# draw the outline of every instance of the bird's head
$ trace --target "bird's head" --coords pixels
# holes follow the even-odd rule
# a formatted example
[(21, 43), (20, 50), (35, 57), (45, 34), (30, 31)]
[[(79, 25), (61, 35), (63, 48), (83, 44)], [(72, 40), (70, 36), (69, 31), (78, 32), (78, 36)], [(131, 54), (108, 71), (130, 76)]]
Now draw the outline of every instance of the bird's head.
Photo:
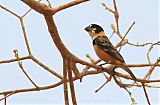
[(102, 27), (96, 24), (92, 24), (88, 26), (84, 29), (90, 34), (88, 35), (90, 35), (92, 39), (94, 39), (99, 36), (105, 36), (104, 31)]

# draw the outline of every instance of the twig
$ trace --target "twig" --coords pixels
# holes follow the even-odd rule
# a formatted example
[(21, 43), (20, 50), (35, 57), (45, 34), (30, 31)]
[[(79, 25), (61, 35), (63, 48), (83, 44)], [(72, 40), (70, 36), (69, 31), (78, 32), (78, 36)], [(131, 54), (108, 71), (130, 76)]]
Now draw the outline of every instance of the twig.
[(119, 24), (119, 14), (116, 3), (116, 0), (113, 0), (114, 7), (115, 11), (114, 15), (115, 17), (117, 29), (117, 31), (116, 31), (118, 36), (122, 39), (122, 36), (120, 35)]
[(107, 83), (111, 81), (112, 77), (111, 73), (109, 77), (106, 76), (104, 72), (102, 72), (102, 73), (106, 79), (107, 79), (105, 83), (102, 84), (99, 88), (94, 91), (97, 92), (103, 88)]
[(79, 78), (81, 77), (81, 75), (77, 67), (76, 68), (76, 63), (75, 63), (71, 61), (72, 62), (71, 67), (71, 69), (76, 77)]
[[(134, 21), (125, 34), (121, 40), (120, 44), (121, 44), (129, 32), (132, 28), (135, 23), (135, 21)], [(119, 51), (120, 51), (122, 47), (121, 45)]]
[(70, 2), (66, 4), (53, 8), (52, 9), (52, 14), (55, 14), (57, 12), (65, 9), (79, 4), (85, 2), (90, 1), (88, 0), (76, 0), (71, 2)]
[(130, 91), (126, 88), (125, 84), (124, 84), (117, 80), (118, 79), (114, 76), (116, 75), (113, 75), (114, 80), (117, 84), (118, 86), (119, 84), (120, 88), (122, 88), (126, 90), (131, 97), (131, 92), (128, 92)]
[(148, 50), (147, 54), (147, 58), (150, 65), (151, 63), (149, 55), (152, 49), (155, 45), (159, 45), (160, 43), (160, 41), (157, 42), (152, 44)]
[(51, 4), (49, 0), (47, 0), (48, 4), (49, 7), (52, 8)]
[[(13, 93), (14, 90), (14, 94), (18, 93), (29, 92), (37, 91), (37, 88), (28, 88), (26, 89), (22, 89), (12, 90), (8, 91), (0, 92), (0, 95), (8, 94)], [(63, 82), (62, 80), (58, 82), (51, 85), (39, 87), (39, 90), (45, 90), (54, 88), (64, 83)], [(75, 81), (75, 78), (74, 79)], [(0, 101), (1, 101), (1, 100), (0, 99)]]
[(19, 59), (18, 50), (14, 50), (13, 52), (15, 53), (15, 56), (18, 60), (18, 64), (22, 71), (28, 79), (37, 89), (38, 91), (39, 89), (40, 88), (36, 85), (37, 84), (32, 81), (34, 80), (32, 80), (24, 69), (22, 65), (22, 63)]
[[(97, 89), (95, 91), (96, 93), (103, 88), (111, 79), (110, 77), (110, 80), (109, 79), (104, 83)], [(109, 76), (111, 77), (113, 76)]]
[[(24, 37), (26, 45), (29, 55), (31, 55), (31, 52), (29, 44), (27, 37), (26, 30), (25, 32), (25, 27), (23, 22), (23, 18), (33, 9), (31, 7), (25, 14), (20, 17), (19, 18), (21, 25)], [(37, 1), (40, 2), (42, 0)]]
[(21, 16), (19, 16), (15, 13), (1, 5), (0, 6), (1, 8), (7, 11), (13, 15), (19, 18)]
[(7, 103), (7, 99), (5, 94), (4, 96), (4, 105), (8, 104)]
[[(4, 94), (3, 93), (4, 97), (0, 99), (0, 101), (5, 100), (6, 101), (6, 98), (14, 94), (15, 92), (16, 91), (11, 91), (12, 92), (8, 93), (8, 95), (6, 94)], [(7, 102), (5, 102), (5, 103), (6, 103)]]
[[(128, 42), (127, 44), (138, 47), (142, 47), (147, 45), (151, 45), (154, 44), (150, 42), (146, 43), (139, 44), (138, 41), (136, 44)], [(160, 45), (160, 43), (157, 43), (157, 45)]]
[(21, 16), (21, 18), (25, 17), (32, 9), (31, 7), (26, 13)]
[[(62, 76), (53, 70), (51, 69), (47, 66), (34, 57), (35, 56), (30, 55), (29, 56), (19, 57), (19, 59), (20, 60), (24, 60), (31, 59), (40, 66), (52, 74), (56, 76), (61, 79), (64, 78)], [(18, 59), (16, 58), (12, 59), (4, 60), (0, 61), (0, 64), (6, 63), (10, 63), (13, 62), (18, 61)]]
[[(21, 16), (21, 18), (25, 17), (32, 9), (31, 7), (30, 9)], [(38, 2), (42, 1), (43, 0), (39, 0)]]
[[(18, 59), (17, 58), (13, 58), (13, 59), (2, 60), (1, 59), (0, 64), (9, 63), (13, 62), (18, 61)], [(19, 57), (19, 60), (25, 60), (30, 59), (31, 59), (30, 56), (25, 56), (23, 57)]]
[(114, 11), (107, 6), (106, 5), (105, 3), (101, 3), (103, 4), (101, 5), (105, 7), (105, 9), (114, 14), (116, 12)]
[(118, 85), (125, 90), (126, 90), (130, 97), (132, 104), (130, 105), (135, 105), (136, 103), (135, 99), (132, 97), (132, 93), (127, 89), (126, 85), (122, 83), (122, 82), (117, 80), (114, 74), (113, 77), (115, 81), (117, 84)]
[(136, 100), (135, 102), (134, 96), (133, 98), (131, 94), (129, 95), (132, 103), (130, 104), (133, 105), (137, 105)]
[(31, 52), (29, 44), (26, 33), (23, 21), (23, 18), (19, 18), (20, 20), (21, 25), (24, 37), (27, 48), (29, 55), (31, 55)]
[[(148, 50), (147, 55), (148, 63), (151, 64), (150, 55), (150, 53), (153, 47), (156, 45), (160, 44), (160, 41), (157, 42), (152, 44)], [(157, 60), (155, 64), (155, 65), (151, 66), (150, 70), (148, 71), (144, 78), (145, 80), (148, 76), (149, 78), (151, 74), (156, 66), (154, 66), (159, 63), (159, 60)]]
[(151, 105), (151, 103), (150, 103), (148, 95), (145, 87), (144, 83), (142, 83), (142, 86), (147, 100), (148, 104), (149, 105)]
[(114, 14), (114, 16), (116, 23), (116, 29), (118, 29), (114, 32), (122, 39), (122, 35), (120, 34), (119, 25), (119, 15), (117, 7), (116, 2), (117, 1), (113, 0), (114, 8), (114, 10), (113, 10), (108, 7), (103, 3), (102, 2), (102, 6), (104, 6), (106, 10), (110, 10), (108, 11)]
[[(102, 88), (106, 85), (104, 84), (106, 84), (111, 80), (112, 76), (110, 74), (110, 77), (107, 77), (105, 73), (103, 71), (102, 73), (107, 80), (103, 85), (102, 83), (102, 87), (101, 85), (97, 90), (94, 91), (97, 92)], [(85, 54), (87, 55), (85, 56), (89, 58), (91, 63), (96, 64), (98, 63), (96, 62), (95, 61), (89, 54)], [(86, 72), (84, 71), (89, 69), (87, 66), (84, 70), (83, 68), (83, 73), (84, 73)]]
[(160, 64), (127, 64), (128, 67), (141, 67), (154, 66), (160, 66)]
[(36, 63), (43, 68), (45, 68), (43, 69), (49, 72), (54, 75), (60, 79), (63, 79), (63, 76), (62, 76), (56, 72), (52, 69), (47, 66), (43, 63), (41, 62), (33, 56), (30, 56), (31, 59)]
[(154, 65), (152, 65), (147, 73), (144, 77), (143, 79), (147, 79), (148, 78), (149, 80), (148, 76), (149, 78), (156, 66), (156, 63), (157, 65), (160, 61), (160, 59), (157, 59), (157, 60)]
[[(125, 84), (125, 86), (129, 88), (134, 86), (137, 87), (142, 87), (142, 84), (135, 84), (131, 83), (133, 84)], [(145, 83), (145, 85), (144, 83), (145, 87), (152, 88), (160, 88), (160, 86), (155, 86), (149, 85)]]
[[(1, 92), (0, 95), (7, 94), (9, 94), (13, 92), (14, 91), (14, 94), (17, 93), (29, 92), (33, 91), (37, 91), (37, 89), (35, 88), (30, 88), (26, 89), (19, 89), (10, 91)], [(40, 90), (44, 90), (51, 89), (57, 87), (62, 84), (63, 84), (63, 81), (60, 81), (51, 85), (39, 87)], [(137, 77), (137, 82), (149, 83), (160, 82), (160, 80), (146, 80), (138, 78)], [(100, 71), (94, 70), (90, 70), (92, 71), (87, 71), (85, 76), (93, 75), (94, 73), (94, 75), (97, 74), (102, 73)], [(115, 72), (115, 75), (128, 79), (133, 79), (127, 75), (122, 74), (117, 72)], [(74, 76), (73, 81), (80, 79), (81, 78), (77, 78), (75, 77)], [(151, 87), (159, 88), (160, 87), (152, 86)], [(140, 85), (135, 84), (137, 85), (132, 85), (135, 86), (140, 87), (138, 86)], [(125, 86), (127, 85), (125, 84), (124, 84)], [(67, 81), (69, 81), (68, 79)], [(150, 87), (149, 85), (148, 87)]]

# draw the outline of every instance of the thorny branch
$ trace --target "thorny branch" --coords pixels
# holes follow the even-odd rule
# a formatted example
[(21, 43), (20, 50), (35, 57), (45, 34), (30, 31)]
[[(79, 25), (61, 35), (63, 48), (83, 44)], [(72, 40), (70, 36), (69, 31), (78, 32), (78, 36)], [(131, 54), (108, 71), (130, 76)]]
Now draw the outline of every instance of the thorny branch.
[[(7, 8), (1, 5), (0, 6), (2, 9), (17, 17), (20, 21), (26, 46), (28, 52), (28, 56), (21, 57), (19, 56), (17, 51), (15, 51), (15, 58), (10, 59), (6, 60), (2, 60), (1, 59), (0, 64), (9, 63), (18, 61), (19, 66), (24, 73), (30, 81), (35, 87), (35, 88), (20, 89), (8, 91), (0, 92), (0, 95), (4, 95), (4, 98), (0, 99), (0, 101), (3, 100), (6, 105), (6, 98), (14, 94), (19, 93), (25, 92), (36, 91), (51, 89), (63, 84), (64, 88), (64, 95), (65, 105), (69, 105), (68, 82), (69, 82), (71, 92), (71, 96), (73, 105), (77, 105), (76, 96), (74, 88), (74, 81), (80, 79), (82, 82), (82, 77), (96, 74), (103, 73), (105, 77), (107, 80), (97, 91), (101, 89), (106, 83), (108, 83), (111, 78), (108, 78), (104, 73), (104, 72), (110, 74), (111, 70), (113, 69), (114, 65), (110, 65), (106, 67), (104, 71), (101, 70), (101, 67), (98, 66), (97, 63), (101, 62), (101, 60), (94, 61), (92, 58), (91, 63), (82, 60), (70, 52), (67, 48), (63, 43), (58, 32), (58, 30), (54, 21), (54, 16), (56, 13), (68, 8), (85, 2), (90, 0), (77, 0), (55, 7), (51, 7), (51, 5), (49, 1), (48, 0), (49, 6), (34, 0), (22, 0), (25, 4), (31, 7), (28, 11), (21, 16), (18, 15)], [(50, 34), (54, 44), (55, 44), (61, 55), (63, 60), (63, 76), (62, 76), (54, 70), (50, 68), (33, 56), (30, 47), (29, 42), (27, 38), (27, 34), (25, 30), (25, 26), (23, 22), (23, 19), (32, 9), (43, 15), (48, 27), (48, 30)], [(155, 68), (155, 67), (160, 66), (160, 60), (158, 59), (155, 63), (151, 63), (150, 58), (150, 53), (152, 49), (155, 45), (160, 45), (160, 41), (154, 43), (134, 44), (128, 42), (128, 39), (125, 39), (128, 33), (132, 28), (132, 27), (135, 23), (134, 21), (127, 31), (123, 37), (121, 34), (119, 28), (119, 13), (117, 7), (116, 0), (113, 0), (114, 8), (114, 10), (111, 9), (104, 3), (101, 4), (110, 12), (114, 14), (114, 16), (116, 23), (116, 30), (114, 27), (113, 31), (118, 35), (118, 37), (122, 40), (115, 46), (116, 48), (121, 47), (127, 44), (138, 47), (140, 46), (142, 47), (147, 45), (151, 45), (148, 51), (147, 56), (149, 64), (129, 64), (126, 66), (131, 67), (144, 67), (149, 66), (151, 67), (144, 78), (143, 79), (139, 78), (137, 78), (137, 82), (142, 83), (144, 84), (134, 84), (136, 83), (131, 84), (127, 84), (123, 83), (120, 79), (118, 80), (119, 77), (124, 78), (128, 80), (132, 80), (132, 78), (128, 75), (123, 74), (115, 71), (115, 75), (113, 77), (115, 81), (119, 86), (124, 88), (129, 94), (133, 103), (136, 103), (135, 102), (127, 88), (134, 87), (132, 86), (141, 87), (141, 86), (146, 87), (159, 88), (160, 86), (152, 86), (145, 83), (149, 83), (160, 82), (159, 78), (154, 80), (147, 79), (151, 74)], [(25, 71), (22, 65), (22, 60), (31, 60), (33, 61), (40, 66), (45, 70), (60, 79), (60, 81), (47, 86), (37, 86), (31, 79)], [(81, 73), (78, 69), (76, 66), (77, 62), (78, 63), (82, 65), (86, 65), (86, 66)], [(88, 57), (91, 59), (90, 55)], [(90, 68), (94, 68), (95, 69), (90, 69)], [(149, 97), (146, 94), (147, 98)], [(149, 105), (149, 100), (148, 103)]]

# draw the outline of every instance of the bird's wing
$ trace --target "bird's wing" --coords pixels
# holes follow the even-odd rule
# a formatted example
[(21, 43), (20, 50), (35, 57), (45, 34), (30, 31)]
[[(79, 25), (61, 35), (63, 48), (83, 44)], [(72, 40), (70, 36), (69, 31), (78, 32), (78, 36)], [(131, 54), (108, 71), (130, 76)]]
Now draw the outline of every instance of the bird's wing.
[(123, 58), (120, 54), (114, 47), (107, 37), (105, 36), (100, 36), (96, 38), (95, 37), (93, 44), (95, 44), (99, 46), (99, 48), (100, 48), (110, 55), (114, 58), (122, 62), (123, 63), (124, 63), (124, 59)]

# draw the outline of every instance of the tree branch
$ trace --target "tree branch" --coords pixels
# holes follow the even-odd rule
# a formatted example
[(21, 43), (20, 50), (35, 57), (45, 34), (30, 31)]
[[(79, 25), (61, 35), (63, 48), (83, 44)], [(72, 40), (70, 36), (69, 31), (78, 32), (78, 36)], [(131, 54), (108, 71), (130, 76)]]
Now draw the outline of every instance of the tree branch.
[(52, 9), (52, 14), (56, 14), (55, 13), (68, 8), (79, 4), (82, 3), (89, 1), (90, 0), (76, 0), (71, 2), (70, 2), (60, 6), (53, 8)]
[(63, 59), (63, 82), (64, 80), (63, 84), (64, 88), (63, 87), (64, 91), (64, 97), (65, 105), (69, 105), (68, 91), (67, 77), (68, 69), (67, 67), (68, 63), (66, 59)]

